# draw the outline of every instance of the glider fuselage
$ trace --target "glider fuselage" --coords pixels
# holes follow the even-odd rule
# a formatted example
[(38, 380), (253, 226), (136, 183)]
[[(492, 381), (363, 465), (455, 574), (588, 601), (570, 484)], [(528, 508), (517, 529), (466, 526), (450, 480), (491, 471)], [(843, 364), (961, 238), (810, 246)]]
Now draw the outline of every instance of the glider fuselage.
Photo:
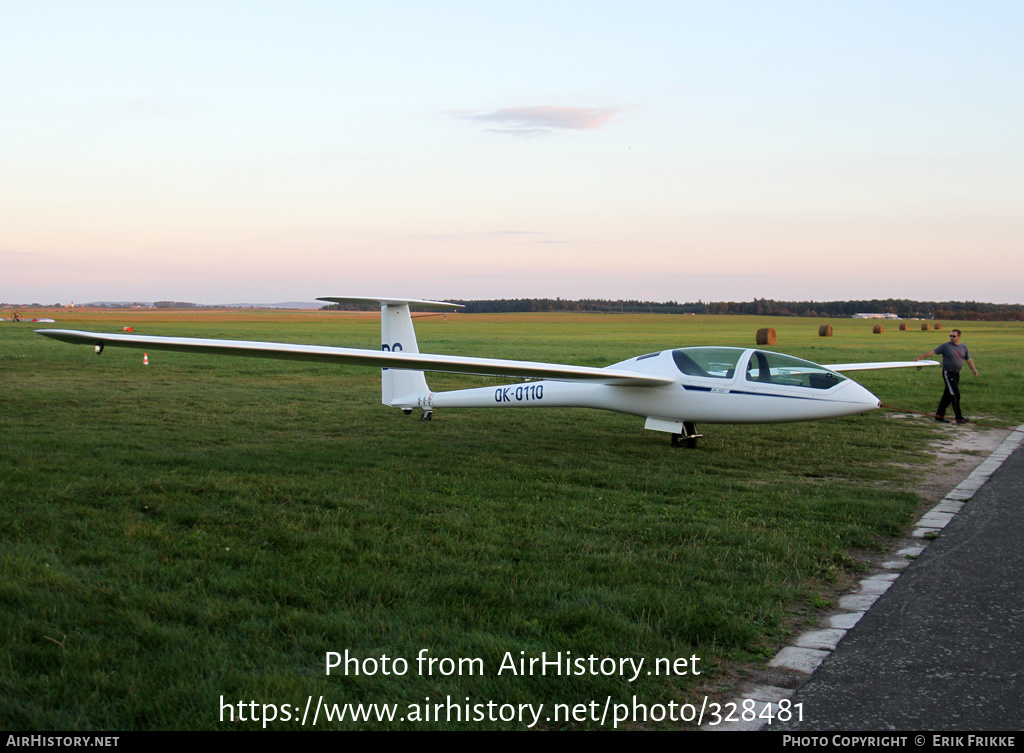
[(880, 407), (878, 398), (854, 381), (810, 362), (755, 349), (729, 348), (684, 348), (640, 356), (607, 367), (613, 369), (671, 377), (673, 382), (658, 386), (635, 386), (546, 380), (433, 393), (418, 399), (416, 405), (396, 405), (426, 409), (454, 407), (526, 408), (531, 407), (578, 407), (602, 409), (676, 422), (729, 423), (793, 422), (831, 418), (866, 412)]

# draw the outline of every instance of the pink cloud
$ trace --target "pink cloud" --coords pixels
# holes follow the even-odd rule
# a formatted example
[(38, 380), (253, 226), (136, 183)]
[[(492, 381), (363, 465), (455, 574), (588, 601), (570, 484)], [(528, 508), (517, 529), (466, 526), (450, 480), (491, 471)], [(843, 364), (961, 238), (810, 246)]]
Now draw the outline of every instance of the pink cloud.
[(505, 127), (495, 130), (520, 135), (537, 135), (551, 132), (555, 130), (597, 130), (624, 108), (588, 108), (568, 106), (538, 106), (536, 107), (518, 107), (502, 108), (485, 114), (458, 113), (463, 117), (483, 122), (499, 124)]

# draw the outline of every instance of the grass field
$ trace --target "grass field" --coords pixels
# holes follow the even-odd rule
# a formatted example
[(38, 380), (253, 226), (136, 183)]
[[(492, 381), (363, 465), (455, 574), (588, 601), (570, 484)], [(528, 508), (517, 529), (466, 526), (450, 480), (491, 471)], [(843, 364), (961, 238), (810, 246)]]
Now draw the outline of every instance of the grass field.
[[(164, 353), (109, 349), (103, 354), (34, 335), (34, 324), (2, 322), (0, 328), (0, 641), (0, 728), (90, 730), (262, 728), (263, 703), (278, 707), (274, 729), (296, 729), (308, 698), (328, 703), (398, 704), (398, 716), (449, 697), (457, 704), (547, 704), (538, 728), (599, 726), (596, 722), (549, 720), (555, 704), (693, 702), (729, 667), (773, 655), (802, 611), (827, 602), (836, 582), (858, 566), (858, 551), (876, 549), (905, 529), (920, 501), (914, 485), (929, 471), (928, 444), (945, 433), (983, 431), (879, 412), (824, 423), (707, 427), (697, 450), (676, 449), (636, 417), (580, 410), (438, 411), (429, 424), (381, 406), (377, 369)], [(658, 349), (699, 344), (752, 345), (757, 328), (774, 326), (780, 351), (824, 363), (909, 359), (941, 343), (955, 323), (943, 322), (942, 332), (871, 332), (872, 321), (727, 317), (534, 314), (431, 316), (416, 321), (422, 351), (600, 365)], [(377, 315), (311, 312), (75, 311), (55, 312), (56, 327), (166, 334), (380, 347)], [(966, 415), (1009, 427), (1024, 422), (1024, 326), (1008, 323), (964, 323), (964, 336), (982, 376), (963, 380)], [(557, 675), (498, 673), (504, 657), (539, 657), (541, 653), (646, 660), (699, 657), (701, 673)], [(855, 373), (887, 405), (930, 413), (941, 392), (937, 369)], [(529, 723), (514, 721), (324, 721), (315, 728), (522, 728)], [(325, 655), (378, 659), (375, 674), (325, 673)], [(428, 377), (434, 390), (479, 385), (488, 380), (439, 374)], [(381, 656), (409, 661), (405, 674), (383, 673)], [(480, 660), (461, 664), (416, 665), (422, 651), (427, 657)], [(835, 337), (817, 337), (823, 320), (833, 324)]]

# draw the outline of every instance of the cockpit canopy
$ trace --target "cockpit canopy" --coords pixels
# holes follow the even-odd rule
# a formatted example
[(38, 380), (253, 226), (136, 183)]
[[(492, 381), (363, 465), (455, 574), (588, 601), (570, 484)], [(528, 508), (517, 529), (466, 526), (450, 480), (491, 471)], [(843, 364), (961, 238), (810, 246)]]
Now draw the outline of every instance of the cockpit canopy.
[(684, 374), (691, 376), (732, 380), (736, 375), (737, 369), (743, 369), (744, 380), (751, 382), (826, 390), (846, 380), (844, 376), (812, 362), (786, 355), (765, 351), (723, 347), (691, 347), (672, 350), (672, 357), (678, 369)]

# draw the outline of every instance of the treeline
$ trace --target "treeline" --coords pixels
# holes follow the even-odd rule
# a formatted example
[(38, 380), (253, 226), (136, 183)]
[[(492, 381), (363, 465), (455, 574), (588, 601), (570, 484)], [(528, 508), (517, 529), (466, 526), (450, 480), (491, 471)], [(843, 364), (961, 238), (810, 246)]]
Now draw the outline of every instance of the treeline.
[(702, 313), (715, 314), (748, 314), (778, 316), (810, 316), (844, 318), (860, 313), (881, 314), (894, 314), (901, 318), (922, 318), (972, 320), (1004, 320), (1019, 321), (1024, 320), (1024, 304), (997, 304), (972, 301), (958, 301), (930, 302), (905, 299), (885, 299), (834, 301), (777, 301), (770, 299), (755, 299), (751, 302), (707, 302)]
[(594, 299), (570, 300), (558, 298), (554, 299), (504, 299), (482, 300), (455, 300), (451, 302), (463, 304), (467, 313), (528, 312), (555, 312), (559, 311), (574, 312), (641, 313), (703, 313), (700, 309), (704, 304), (681, 304), (673, 301), (665, 302), (651, 302), (635, 300), (620, 300), (614, 301)]
[(153, 303), (153, 308), (162, 308), (178, 309), (199, 308), (203, 307), (198, 304), (190, 302), (168, 301), (157, 301)]
[[(885, 299), (838, 301), (778, 301), (771, 299), (755, 299), (749, 302), (695, 302), (691, 303), (588, 299), (573, 300), (557, 299), (518, 299), (452, 300), (463, 305), (465, 313), (569, 312), (700, 314), (717, 314), (846, 318), (858, 313), (893, 314), (901, 318), (917, 318), (953, 320), (981, 320), (1024, 321), (1024, 304), (997, 304), (968, 301), (923, 302), (904, 299)], [(334, 304), (323, 308), (335, 310), (350, 310), (376, 308)]]

